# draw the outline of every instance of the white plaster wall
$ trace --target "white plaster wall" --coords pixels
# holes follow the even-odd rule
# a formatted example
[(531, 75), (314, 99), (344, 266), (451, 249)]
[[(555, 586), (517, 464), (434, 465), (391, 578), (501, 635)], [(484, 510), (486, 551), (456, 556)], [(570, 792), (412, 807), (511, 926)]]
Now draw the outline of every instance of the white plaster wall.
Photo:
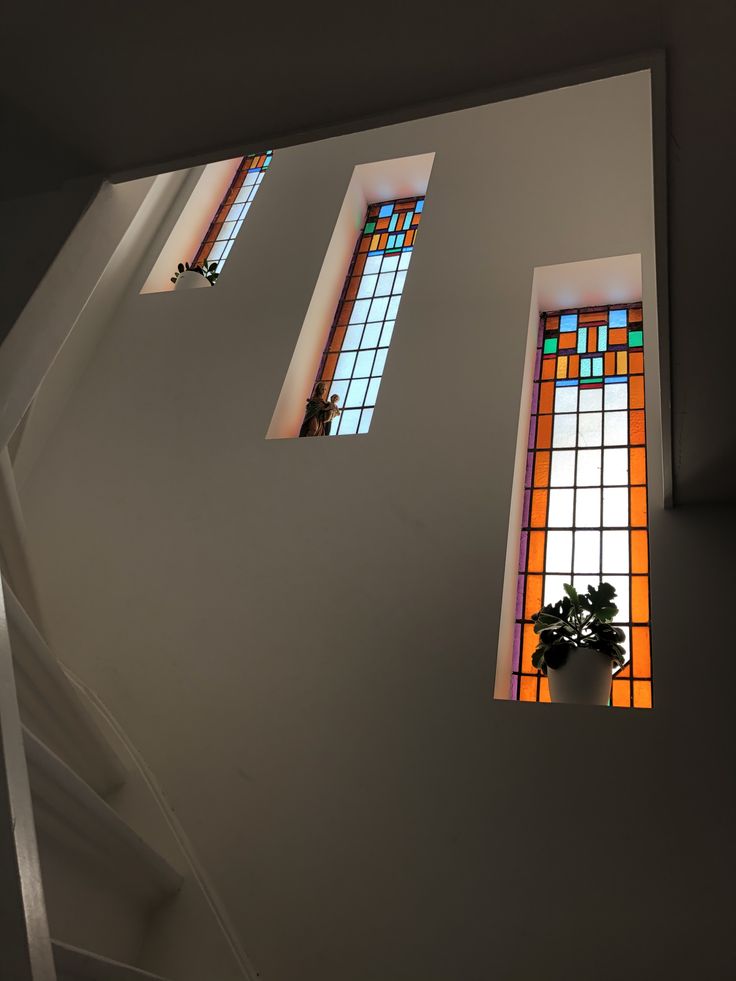
[[(107, 702), (157, 775), (218, 888), (262, 978), (277, 981), (486, 981), (724, 977), (721, 944), (727, 935), (726, 871), (719, 865), (731, 833), (718, 808), (725, 694), (692, 667), (695, 628), (669, 618), (698, 580), (697, 564), (725, 572), (721, 524), (709, 516), (663, 515), (653, 494), (652, 562), (656, 709), (643, 712), (493, 702), (492, 689), (520, 394), (534, 266), (641, 252), (645, 310), (654, 302), (648, 77), (638, 74), (278, 152), (216, 289), (137, 295), (155, 256), (149, 255), (22, 492), (51, 635), (62, 656)], [(436, 153), (422, 226), (370, 436), (327, 440), (264, 439), (354, 164), (425, 152)], [(725, 653), (710, 649), (714, 670), (725, 669)], [(695, 558), (682, 570), (683, 548)]]

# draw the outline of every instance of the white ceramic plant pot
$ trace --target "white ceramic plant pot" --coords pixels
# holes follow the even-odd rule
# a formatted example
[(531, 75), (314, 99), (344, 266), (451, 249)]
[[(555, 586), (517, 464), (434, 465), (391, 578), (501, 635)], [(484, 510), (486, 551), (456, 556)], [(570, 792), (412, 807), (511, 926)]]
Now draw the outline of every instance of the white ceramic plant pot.
[(195, 272), (191, 270), (187, 270), (178, 276), (175, 285), (175, 290), (193, 289), (205, 287), (210, 287), (211, 283), (200, 273)]
[(557, 669), (548, 668), (550, 696), (553, 702), (598, 705), (607, 705), (609, 701), (612, 676), (613, 659), (598, 651), (576, 647), (570, 651), (566, 663)]

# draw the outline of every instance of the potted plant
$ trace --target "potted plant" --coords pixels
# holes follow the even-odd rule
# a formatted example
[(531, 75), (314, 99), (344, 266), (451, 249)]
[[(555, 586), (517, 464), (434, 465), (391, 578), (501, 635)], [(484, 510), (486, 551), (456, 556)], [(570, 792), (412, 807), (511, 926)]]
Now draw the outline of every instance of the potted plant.
[(625, 637), (624, 631), (610, 622), (618, 613), (618, 607), (612, 602), (617, 593), (612, 585), (604, 582), (597, 589), (589, 584), (587, 594), (580, 594), (569, 584), (563, 584), (566, 596), (558, 602), (544, 606), (532, 619), (539, 643), (532, 656), (532, 665), (548, 676), (552, 702), (560, 702), (607, 705), (609, 700), (613, 665), (624, 666), (625, 652), (621, 644)]
[(219, 275), (217, 271), (217, 262), (210, 262), (206, 261), (201, 265), (192, 266), (187, 262), (178, 264), (177, 271), (170, 279), (175, 285), (175, 289), (199, 288), (208, 285), (214, 285)]

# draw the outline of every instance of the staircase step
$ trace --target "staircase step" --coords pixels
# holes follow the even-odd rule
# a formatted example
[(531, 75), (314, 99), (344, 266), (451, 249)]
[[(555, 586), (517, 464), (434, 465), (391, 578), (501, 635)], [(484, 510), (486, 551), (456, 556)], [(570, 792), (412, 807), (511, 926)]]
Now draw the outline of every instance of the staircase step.
[(73, 770), (28, 730), (24, 728), (24, 740), (38, 836), (47, 835), (59, 844), (85, 856), (99, 869), (105, 869), (117, 884), (128, 889), (148, 904), (158, 904), (178, 891), (182, 881), (180, 874), (124, 822), (120, 816), (95, 793)]
[(58, 981), (165, 981), (159, 976), (121, 963), (73, 946), (52, 940), (52, 948)]
[(102, 796), (106, 796), (126, 781), (125, 767), (84, 705), (36, 627), (8, 585), (3, 581), (3, 585), (21, 718), (25, 726), (78, 773), (91, 788)]

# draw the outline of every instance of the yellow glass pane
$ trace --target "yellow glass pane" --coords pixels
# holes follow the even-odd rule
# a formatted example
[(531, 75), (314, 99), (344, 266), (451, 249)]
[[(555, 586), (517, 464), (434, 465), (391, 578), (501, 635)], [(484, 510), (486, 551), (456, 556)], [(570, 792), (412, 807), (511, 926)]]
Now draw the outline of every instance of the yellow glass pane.
[(644, 367), (643, 354), (642, 352), (631, 352), (629, 360), (629, 370), (631, 374), (643, 374)]
[(532, 494), (531, 513), (530, 522), (531, 526), (537, 528), (544, 527), (546, 524), (548, 490), (534, 490)]
[(544, 553), (546, 532), (542, 531), (531, 531), (529, 537), (529, 554), (527, 568), (529, 572), (544, 572)]
[(648, 681), (633, 681), (633, 699), (634, 707), (641, 708), (652, 708), (652, 684)]
[(618, 678), (613, 680), (611, 694), (611, 702), (613, 706), (622, 707), (629, 707), (631, 703), (631, 693), (630, 682), (625, 679), (618, 680)]
[(636, 445), (643, 445), (645, 441), (645, 415), (643, 410), (638, 410), (632, 409), (630, 412), (629, 422), (630, 436), (630, 443)]
[(524, 612), (525, 619), (530, 619), (532, 615), (538, 613), (542, 605), (542, 599), (543, 575), (528, 575), (526, 578), (526, 596)]
[(646, 487), (632, 487), (630, 491), (630, 519), (632, 527), (643, 526), (647, 525), (647, 512), (646, 491)]
[(631, 538), (631, 573), (648, 573), (648, 533), (644, 530), (635, 530), (630, 532)]
[(625, 375), (627, 372), (627, 352), (623, 351), (616, 352), (617, 356), (617, 375)]
[(537, 677), (521, 676), (519, 680), (519, 701), (537, 701)]
[(568, 356), (562, 355), (558, 357), (557, 364), (556, 377), (563, 380), (567, 378), (568, 360)]
[(630, 450), (630, 480), (632, 484), (646, 484), (646, 464), (645, 451), (643, 448), (635, 447)]
[(550, 451), (538, 451), (535, 458), (535, 462), (533, 482), (534, 486), (545, 487), (549, 485), (550, 467)]
[(631, 633), (633, 672), (635, 677), (648, 679), (651, 675), (650, 627), (632, 627)]
[(631, 579), (631, 613), (633, 622), (638, 623), (647, 623), (649, 619), (648, 577), (640, 575), (633, 575)]
[(642, 375), (631, 376), (629, 383), (629, 404), (632, 409), (644, 409), (644, 380)]

